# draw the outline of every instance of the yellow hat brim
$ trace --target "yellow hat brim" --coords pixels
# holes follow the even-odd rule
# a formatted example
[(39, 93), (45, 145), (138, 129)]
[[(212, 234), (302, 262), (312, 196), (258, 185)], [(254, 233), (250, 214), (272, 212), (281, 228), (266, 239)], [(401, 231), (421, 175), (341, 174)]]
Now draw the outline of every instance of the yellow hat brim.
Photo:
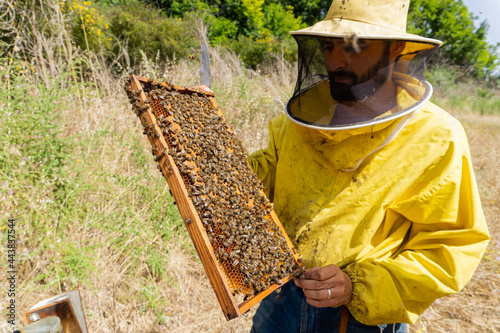
[(290, 31), (290, 34), (294, 36), (305, 35), (332, 38), (341, 38), (350, 37), (354, 35), (360, 39), (393, 40), (398, 40), (407, 41), (406, 46), (402, 54), (410, 54), (438, 47), (444, 43), (440, 40), (428, 38), (395, 30), (380, 26), (363, 22), (339, 18), (332, 18), (321, 21), (310, 27), (296, 31)]

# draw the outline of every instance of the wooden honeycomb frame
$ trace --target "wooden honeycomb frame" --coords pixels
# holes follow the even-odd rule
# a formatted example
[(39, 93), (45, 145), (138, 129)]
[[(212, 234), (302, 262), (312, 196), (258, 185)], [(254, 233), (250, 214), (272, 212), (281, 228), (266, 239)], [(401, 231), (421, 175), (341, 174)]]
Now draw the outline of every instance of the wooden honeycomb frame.
[(241, 285), (240, 281), (235, 282), (231, 280), (232, 272), (228, 270), (227, 264), (223, 265), (217, 258), (214, 249), (197, 210), (190, 196), (181, 172), (176, 165), (172, 156), (168, 153), (172, 148), (173, 141), (162, 131), (156, 118), (158, 107), (155, 101), (148, 100), (144, 91), (152, 85), (160, 86), (171, 89), (180, 94), (196, 94), (200, 96), (207, 97), (219, 116), (225, 122), (223, 115), (218, 107), (213, 94), (190, 88), (181, 87), (146, 79), (146, 78), (132, 75), (129, 79), (126, 89), (136, 112), (140, 119), (153, 149), (153, 153), (158, 163), (158, 167), (166, 179), (188, 231), (224, 314), (227, 320), (240, 316), (272, 292), (304, 270), (300, 257), (296, 252), (291, 242), (273, 210), (269, 208), (269, 217), (276, 228), (281, 234), (286, 242), (286, 246), (294, 265), (294, 272), (282, 278), (261, 291), (238, 304), (235, 298), (234, 291), (237, 286)]

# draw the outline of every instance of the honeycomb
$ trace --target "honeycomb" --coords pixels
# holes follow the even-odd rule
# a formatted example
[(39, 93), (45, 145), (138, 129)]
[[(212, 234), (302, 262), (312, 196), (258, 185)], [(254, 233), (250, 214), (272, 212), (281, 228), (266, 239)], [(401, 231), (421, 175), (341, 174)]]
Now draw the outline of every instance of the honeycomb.
[[(126, 85), (126, 90), (135, 112), (140, 118), (145, 110), (151, 110), (156, 124), (148, 124), (146, 119), (141, 119), (144, 126), (144, 133), (150, 137), (163, 137), (169, 147), (162, 148), (156, 144), (151, 148), (156, 161), (171, 175), (174, 166), (178, 169), (188, 194), (202, 223), (216, 259), (227, 278), (232, 294), (243, 294), (247, 300), (267, 289), (274, 284), (281, 285), (284, 278), (301, 273), (304, 269), (293, 248), (289, 247), (280, 228), (271, 216), (272, 206), (266, 196), (262, 185), (248, 164), (246, 152), (241, 143), (231, 131), (221, 113), (210, 97), (203, 93), (192, 89), (186, 89), (150, 80), (147, 84), (142, 83), (142, 89), (146, 97), (145, 102), (141, 103), (137, 93), (130, 89), (130, 81)], [(170, 165), (168, 159), (163, 158), (168, 153), (175, 162), (175, 166)]]

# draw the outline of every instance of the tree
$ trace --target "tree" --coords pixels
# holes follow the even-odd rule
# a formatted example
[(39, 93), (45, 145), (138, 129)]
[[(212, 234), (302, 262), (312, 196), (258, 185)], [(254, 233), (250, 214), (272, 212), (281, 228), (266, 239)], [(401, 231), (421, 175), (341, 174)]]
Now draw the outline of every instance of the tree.
[[(291, 61), (295, 59), (296, 49), (295, 43), (288, 31), (300, 29), (306, 26), (294, 12), (293, 7), (276, 0), (154, 0), (153, 3), (169, 16), (182, 17), (189, 12), (195, 12), (202, 17), (208, 26), (208, 38), (213, 45), (219, 45), (228, 46), (239, 54), (244, 62), (254, 68), (264, 60), (272, 58), (272, 54), (282, 54), (287, 59)], [(317, 2), (326, 0), (315, 0)]]
[(325, 17), (330, 5), (332, 1), (330, 0), (268, 0), (269, 2), (278, 3), (285, 7), (289, 7), (293, 8), (293, 12), (296, 17), (300, 17), (303, 22), (310, 26), (321, 20)]
[[(251, 62), (253, 67), (268, 52), (278, 50), (286, 44), (286, 54), (291, 55), (295, 46), (287, 31), (296, 30), (313, 24), (324, 19), (332, 0), (148, 0), (164, 11), (168, 16), (181, 17), (186, 13), (192, 11), (200, 13), (209, 27), (209, 38), (211, 43), (229, 46), (242, 55), (247, 51), (245, 62)], [(408, 32), (441, 40), (445, 43), (431, 60), (431, 66), (437, 63), (443, 63), (460, 66), (480, 78), (493, 75), (495, 69), (499, 64), (499, 45), (493, 46), (486, 43), (486, 34), (489, 26), (485, 20), (476, 28), (474, 23), (477, 19), (468, 10), (461, 0), (410, 0), (408, 19)], [(241, 42), (246, 45), (236, 45)], [(291, 61), (292, 56), (287, 56)]]
[(443, 41), (443, 45), (440, 50), (433, 59), (434, 62), (445, 62), (463, 67), (478, 77), (482, 77), (492, 74), (498, 64), (497, 46), (491, 46), (486, 41), (486, 36), (488, 29), (487, 21), (483, 21), (477, 29), (473, 22), (478, 19), (470, 13), (461, 0), (411, 0), (410, 5), (408, 19), (408, 32), (432, 38), (435, 38)]

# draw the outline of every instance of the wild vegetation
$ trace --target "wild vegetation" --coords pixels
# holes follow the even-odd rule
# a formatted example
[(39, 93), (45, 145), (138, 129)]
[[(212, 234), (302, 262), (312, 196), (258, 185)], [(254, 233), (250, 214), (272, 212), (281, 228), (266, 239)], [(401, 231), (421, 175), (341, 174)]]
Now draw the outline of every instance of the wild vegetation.
[[(204, 21), (192, 14), (176, 17), (173, 13), (159, 14), (158, 8), (133, 1), (107, 2), (5, 1), (0, 4), (2, 40), (0, 47), (0, 219), (1, 241), (5, 245), (8, 219), (16, 219), (17, 248), (15, 261), (17, 268), (16, 304), (18, 327), (23, 325), (22, 314), (38, 301), (75, 289), (81, 292), (89, 332), (245, 332), (249, 330), (252, 313), (226, 323), (171, 196), (166, 182), (156, 169), (149, 145), (123, 91), (123, 80), (132, 73), (191, 87), (199, 83), (198, 46)], [(470, 68), (435, 63), (427, 76), (436, 89), (433, 101), (462, 121), (468, 135), (485, 214), (489, 223), (492, 240), (474, 277), (464, 291), (436, 302), (412, 328), (413, 332), (496, 332), (500, 330), (500, 243), (500, 207), (498, 203), (500, 184), (500, 92), (495, 76), (472, 76)], [(253, 53), (230, 46), (236, 41), (214, 43), (210, 49), (213, 89), (230, 126), (249, 152), (267, 145), (267, 122), (282, 111), (294, 85), (295, 67), (281, 47), (272, 52), (259, 44), (259, 37), (242, 33), (239, 38), (250, 48), (265, 51), (261, 62), (246, 61)], [(173, 2), (156, 5), (184, 12), (179, 6), (188, 2)], [(2, 284), (0, 298), (2, 306), (9, 301), (6, 284)], [(12, 331), (13, 326), (1, 320), (0, 331)], [(1, 258), (7, 258), (7, 247), (0, 246)], [(310, 7), (307, 18), (316, 15)], [(268, 42), (281, 40), (270, 36)]]

